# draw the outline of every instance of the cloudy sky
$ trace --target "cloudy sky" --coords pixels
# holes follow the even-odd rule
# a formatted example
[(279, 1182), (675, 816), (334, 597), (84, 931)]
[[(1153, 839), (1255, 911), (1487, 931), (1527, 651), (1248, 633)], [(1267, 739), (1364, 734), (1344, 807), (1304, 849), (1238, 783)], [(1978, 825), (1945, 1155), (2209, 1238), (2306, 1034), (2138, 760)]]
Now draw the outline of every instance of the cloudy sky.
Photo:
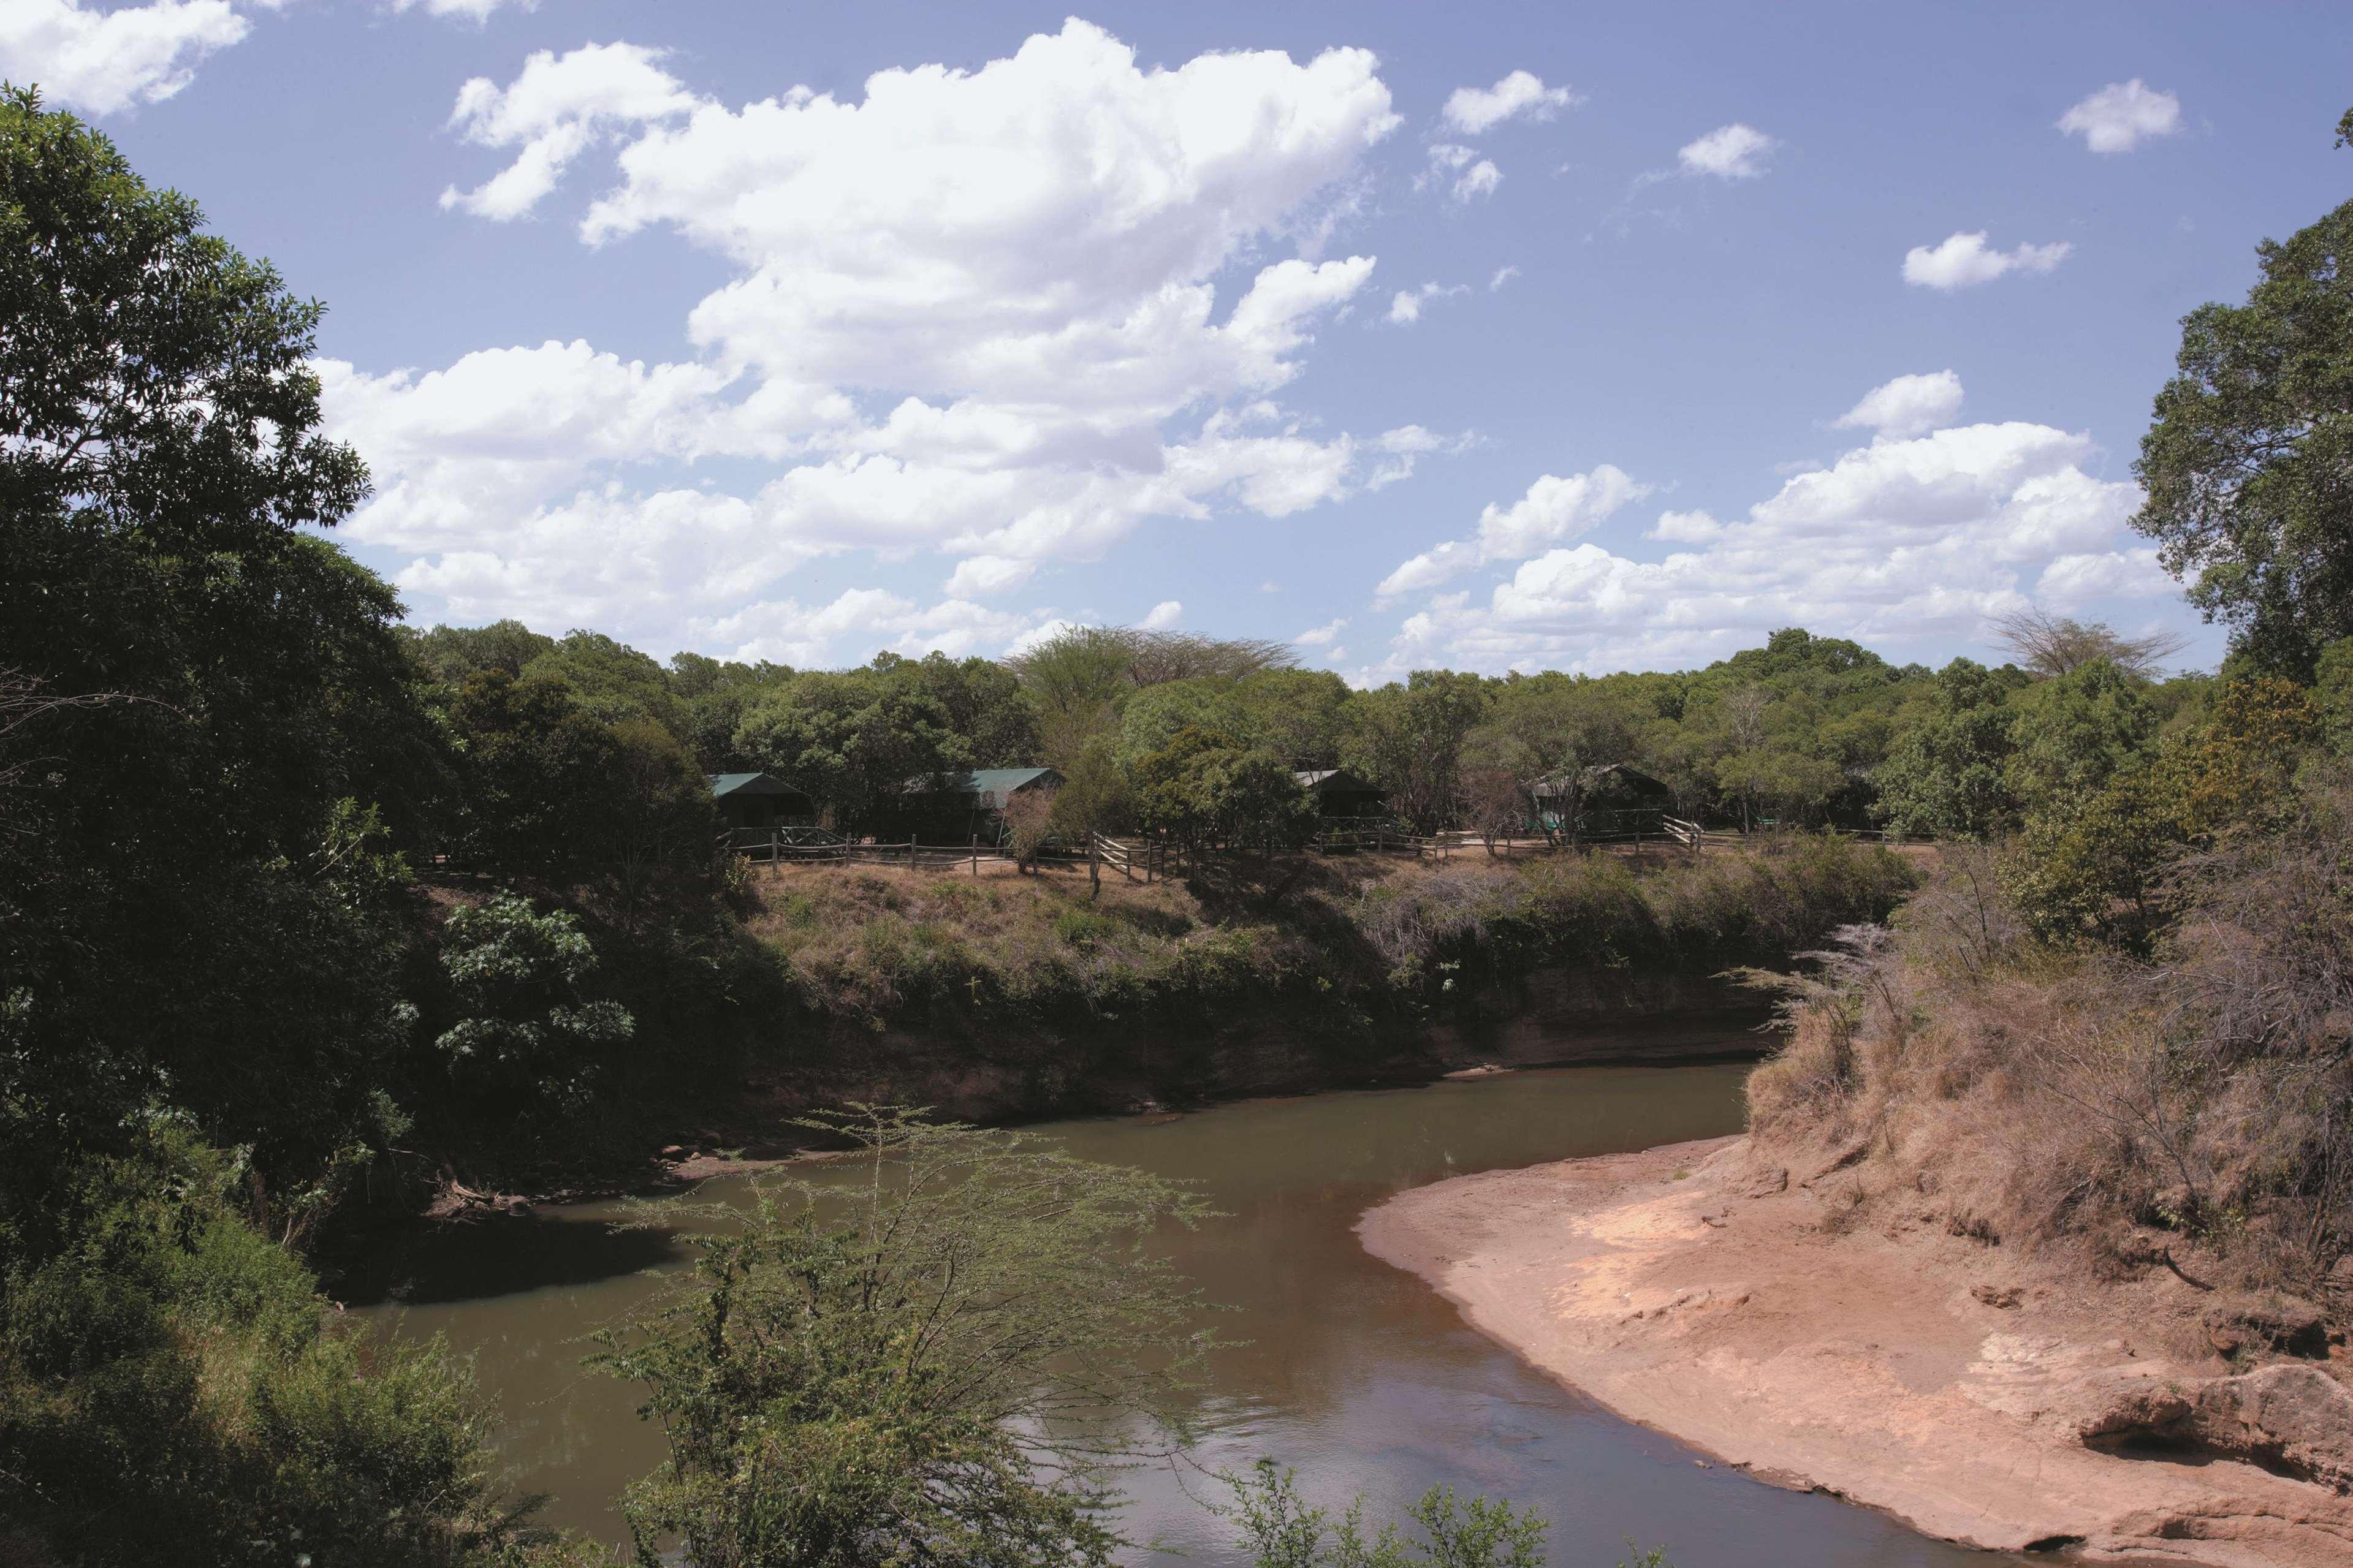
[(2353, 154), (2328, 146), (2353, 89), (2353, 21), (2339, 5), (1227, 5), (628, 4), (617, 0), (5, 0), (0, 72), (102, 125), (146, 176), (195, 195), (221, 231), (332, 308), (321, 342), (330, 423), (368, 458), (377, 489), (340, 537), (397, 583), (415, 619), (603, 628), (644, 647), (843, 665), (886, 648), (996, 653), (1062, 621), (1135, 623), (1293, 638), (1313, 660), (1372, 681), (1414, 668), (1674, 668), (1706, 662), (1793, 623), (1930, 662), (1981, 647), (1985, 617), (2031, 602), (2136, 628), (2195, 624), (2134, 533), (2130, 462), (2190, 306), (2245, 292), (2256, 239), (2305, 225), (2353, 189)]

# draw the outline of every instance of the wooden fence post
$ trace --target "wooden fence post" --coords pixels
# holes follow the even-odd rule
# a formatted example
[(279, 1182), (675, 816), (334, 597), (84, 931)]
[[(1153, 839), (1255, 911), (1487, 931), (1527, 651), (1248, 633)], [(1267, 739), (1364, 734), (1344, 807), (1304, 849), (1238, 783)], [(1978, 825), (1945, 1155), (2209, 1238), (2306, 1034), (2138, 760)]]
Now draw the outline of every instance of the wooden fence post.
[(976, 879), (977, 874), (977, 836), (976, 831), (971, 837), (971, 867), (972, 874)]

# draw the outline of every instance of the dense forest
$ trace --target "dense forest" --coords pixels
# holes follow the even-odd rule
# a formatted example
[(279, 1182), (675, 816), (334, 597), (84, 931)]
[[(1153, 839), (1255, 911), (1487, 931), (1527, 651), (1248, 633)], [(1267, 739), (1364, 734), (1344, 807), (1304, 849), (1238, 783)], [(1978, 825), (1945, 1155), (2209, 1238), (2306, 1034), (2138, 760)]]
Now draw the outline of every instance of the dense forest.
[[(1894, 667), (1855, 643), (1793, 629), (1699, 671), (1598, 676), (1429, 672), (1362, 691), (1267, 643), (1082, 627), (1003, 660), (885, 655), (846, 671), (655, 658), (592, 631), (408, 626), (394, 592), (327, 537), (368, 486), (358, 456), (321, 436), (313, 341), (322, 309), (206, 230), (191, 202), (142, 183), (101, 136), (17, 93), (0, 105), (0, 1532), (36, 1562), (493, 1563), (553, 1552), (494, 1493), (484, 1423), (458, 1369), (432, 1351), (390, 1351), (322, 1318), (307, 1250), (354, 1199), (404, 1181), (402, 1161), (538, 1126), (590, 1124), (646, 1079), (717, 1082), (807, 996), (720, 842), (707, 773), (769, 770), (811, 792), (851, 831), (883, 814), (906, 780), (980, 766), (1052, 763), (1067, 776), (1047, 826), (1282, 849), (1301, 829), (1295, 769), (1347, 766), (1419, 828), (1524, 826), (1535, 784), (1628, 762), (1662, 780), (1689, 816), (1749, 828), (1876, 828), (1989, 847), (1987, 876), (2036, 951), (2146, 963), (2218, 897), (2209, 868), (2259, 828), (2285, 854), (2341, 852), (2341, 760), (2353, 749), (2352, 529), (2339, 476), (2353, 414), (2353, 308), (2337, 274), (2353, 206), (2263, 256), (2267, 279), (2250, 305), (2194, 315), (2144, 457), (2145, 518), (2237, 640), (2220, 674), (2167, 674), (2166, 646), (2032, 612), (2006, 625), (2012, 663)], [(1810, 837), (1777, 870), (1685, 871), (1641, 887), (1618, 869), (1514, 872), (1480, 915), (1491, 950), (1536, 963), (1577, 920), (1701, 963), (1782, 959), (1833, 925), (1883, 916), (1906, 877), (1889, 858)], [(1453, 913), (1378, 959), (1384, 994), (1434, 997)], [(2252, 402), (2284, 337), (2322, 367), (2267, 408)], [(1846, 1103), (1861, 1068), (1835, 1064), (1775, 1105)], [(1279, 879), (1233, 906), (1271, 928)], [(2342, 1043), (2344, 1016), (2318, 1004), (2306, 1035)], [(2225, 459), (2253, 466), (2228, 494), (2206, 478)]]

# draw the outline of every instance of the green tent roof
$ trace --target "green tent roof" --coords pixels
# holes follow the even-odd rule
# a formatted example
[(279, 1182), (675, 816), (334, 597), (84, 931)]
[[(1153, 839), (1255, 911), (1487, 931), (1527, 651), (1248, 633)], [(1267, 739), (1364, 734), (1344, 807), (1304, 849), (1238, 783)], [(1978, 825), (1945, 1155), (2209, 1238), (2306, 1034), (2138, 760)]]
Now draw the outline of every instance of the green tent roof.
[(806, 792), (766, 773), (754, 772), (708, 775), (714, 797), (723, 797), (735, 794), (805, 795)]
[(1000, 802), (1012, 794), (1034, 784), (1060, 784), (1064, 779), (1058, 770), (1049, 766), (976, 769), (959, 775), (951, 774), (936, 786), (931, 775), (924, 775), (907, 781), (903, 787), (913, 793), (937, 793), (994, 797)]

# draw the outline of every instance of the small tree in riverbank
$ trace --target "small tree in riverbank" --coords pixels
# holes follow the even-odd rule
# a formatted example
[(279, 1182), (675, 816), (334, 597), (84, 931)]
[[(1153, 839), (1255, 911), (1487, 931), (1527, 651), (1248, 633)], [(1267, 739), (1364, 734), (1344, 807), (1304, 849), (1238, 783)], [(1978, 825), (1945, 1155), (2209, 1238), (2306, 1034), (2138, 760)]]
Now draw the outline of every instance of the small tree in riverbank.
[[(1298, 1494), (1293, 1473), (1263, 1458), (1247, 1474), (1220, 1473), (1234, 1498), (1230, 1506), (1217, 1510), (1235, 1523), (1240, 1547), (1251, 1554), (1253, 1568), (1544, 1568), (1549, 1523), (1540, 1512), (1480, 1495), (1464, 1501), (1450, 1486), (1432, 1487), (1407, 1513), (1408, 1525), (1385, 1524), (1368, 1541), (1363, 1528), (1364, 1500), (1360, 1495), (1335, 1522), (1327, 1510), (1306, 1505)], [(1672, 1568), (1659, 1548), (1639, 1555), (1631, 1568)]]
[(1190, 1368), (1210, 1342), (1192, 1326), (1198, 1303), (1147, 1239), (1164, 1223), (1196, 1224), (1209, 1212), (1187, 1189), (1134, 1170), (1079, 1161), (1031, 1135), (932, 1122), (916, 1112), (861, 1108), (805, 1122), (853, 1142), (850, 1178), (768, 1184), (742, 1230), (697, 1237), (698, 1268), (649, 1311), (603, 1335), (595, 1365), (648, 1388), (643, 1414), (663, 1426), (670, 1458), (630, 1489), (625, 1504), (641, 1564), (662, 1563), (672, 1542), (697, 1568), (778, 1568), (889, 1563), (1107, 1563), (1120, 1542), (1107, 1521), (1113, 1468), (1182, 1435)]

